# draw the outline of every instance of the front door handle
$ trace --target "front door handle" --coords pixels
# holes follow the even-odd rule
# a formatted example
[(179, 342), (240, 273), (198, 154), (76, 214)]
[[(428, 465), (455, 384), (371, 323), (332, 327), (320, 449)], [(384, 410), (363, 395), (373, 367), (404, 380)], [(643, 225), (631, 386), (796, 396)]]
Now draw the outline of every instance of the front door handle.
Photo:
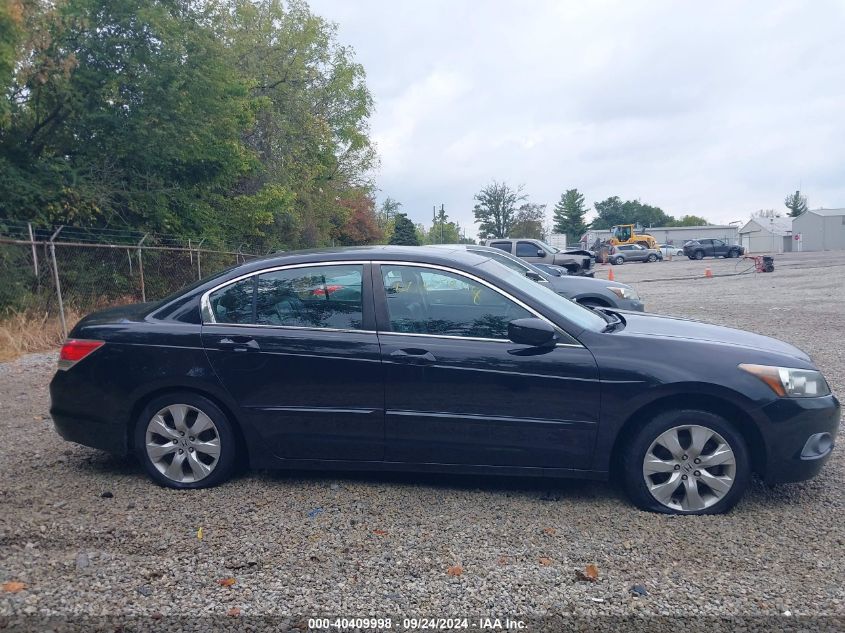
[(254, 338), (246, 336), (233, 336), (221, 338), (218, 342), (218, 348), (224, 350), (228, 350), (240, 352), (255, 351), (260, 351), (260, 345)]
[(424, 349), (414, 348), (406, 348), (393, 351), (390, 355), (394, 359), (414, 364), (427, 364), (436, 362), (436, 357), (430, 352)]

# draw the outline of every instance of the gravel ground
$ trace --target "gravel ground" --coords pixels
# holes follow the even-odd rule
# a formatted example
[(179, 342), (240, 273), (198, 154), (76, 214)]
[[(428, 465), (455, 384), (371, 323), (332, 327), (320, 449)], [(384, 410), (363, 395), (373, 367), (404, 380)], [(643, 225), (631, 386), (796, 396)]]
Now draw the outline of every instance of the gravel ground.
[[(738, 507), (727, 516), (671, 517), (636, 511), (611, 484), (444, 476), (250, 473), (216, 489), (180, 493), (152, 485), (136, 463), (61, 441), (49, 420), (47, 385), (55, 366), (55, 354), (38, 354), (0, 366), (0, 582), (20, 580), (27, 588), (16, 593), (0, 592), (0, 615), (223, 615), (235, 606), (243, 616), (258, 614), (380, 616), (520, 615), (575, 614), (587, 616), (643, 614), (694, 615), (845, 615), (843, 453), (840, 449), (815, 481), (770, 488), (756, 481)], [(773, 274), (703, 278), (705, 265), (717, 275), (734, 272), (734, 260), (679, 261), (614, 267), (616, 280), (634, 284), (652, 311), (691, 317), (780, 337), (810, 352), (838, 394), (845, 393), (844, 253), (782, 255)], [(598, 567), (598, 582), (577, 581), (576, 572), (591, 563)], [(632, 596), (633, 585), (641, 585), (646, 595)], [(237, 583), (227, 587), (217, 581), (232, 577)]]

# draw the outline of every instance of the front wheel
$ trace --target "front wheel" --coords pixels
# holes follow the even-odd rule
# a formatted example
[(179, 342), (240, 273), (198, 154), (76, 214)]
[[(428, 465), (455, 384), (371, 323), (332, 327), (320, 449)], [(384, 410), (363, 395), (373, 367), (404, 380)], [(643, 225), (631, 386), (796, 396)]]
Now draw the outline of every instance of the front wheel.
[(632, 501), (642, 509), (671, 514), (716, 514), (726, 512), (738, 502), (749, 482), (751, 470), (750, 455), (743, 438), (726, 419), (709, 412), (696, 410), (672, 410), (657, 416), (639, 431), (624, 456), (622, 473), (626, 490)]
[(211, 487), (228, 479), (234, 471), (236, 461), (237, 443), (235, 432), (226, 415), (211, 401), (201, 396), (188, 392), (167, 394), (148, 403), (137, 420), (134, 439), (136, 453), (150, 477), (164, 486), (181, 489)]
[(653, 254), (652, 254), (648, 256), (647, 261), (652, 263), (657, 261), (657, 256)]

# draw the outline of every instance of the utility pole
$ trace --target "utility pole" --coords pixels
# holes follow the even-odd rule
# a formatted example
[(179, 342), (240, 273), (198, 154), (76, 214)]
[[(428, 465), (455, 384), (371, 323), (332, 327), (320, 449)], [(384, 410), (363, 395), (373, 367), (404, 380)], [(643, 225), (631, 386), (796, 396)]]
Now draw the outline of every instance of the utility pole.
[(441, 221), (440, 234), (441, 232), (440, 241), (441, 245), (444, 241), (444, 232), (443, 234), (444, 228), (445, 212), (445, 208), (443, 203), (441, 203)]

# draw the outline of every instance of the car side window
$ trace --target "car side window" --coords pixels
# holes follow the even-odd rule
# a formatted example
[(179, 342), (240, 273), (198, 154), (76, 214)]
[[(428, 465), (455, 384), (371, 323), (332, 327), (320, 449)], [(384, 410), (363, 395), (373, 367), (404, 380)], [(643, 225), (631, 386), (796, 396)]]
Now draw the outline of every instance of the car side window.
[(511, 246), (511, 242), (506, 241), (504, 242), (491, 242), (490, 246), (504, 251), (510, 253), (512, 249)]
[(250, 277), (243, 280), (225, 286), (209, 294), (209, 303), (215, 322), (227, 324), (253, 324), (253, 311), (254, 277)]
[(714, 246), (722, 246), (726, 244), (722, 241), (717, 239), (713, 239), (712, 242)]
[(363, 265), (323, 265), (286, 269), (260, 274), (256, 285), (256, 324), (263, 325), (342, 329), (362, 329), (362, 291)]
[(535, 243), (521, 241), (516, 243), (516, 256), (521, 257), (537, 257), (538, 255), (539, 248)]
[(529, 318), (534, 315), (498, 292), (485, 285), (456, 273), (414, 266), (382, 265), (381, 269), (384, 285), (390, 328), (393, 332), (507, 340), (508, 323), (514, 319)]

